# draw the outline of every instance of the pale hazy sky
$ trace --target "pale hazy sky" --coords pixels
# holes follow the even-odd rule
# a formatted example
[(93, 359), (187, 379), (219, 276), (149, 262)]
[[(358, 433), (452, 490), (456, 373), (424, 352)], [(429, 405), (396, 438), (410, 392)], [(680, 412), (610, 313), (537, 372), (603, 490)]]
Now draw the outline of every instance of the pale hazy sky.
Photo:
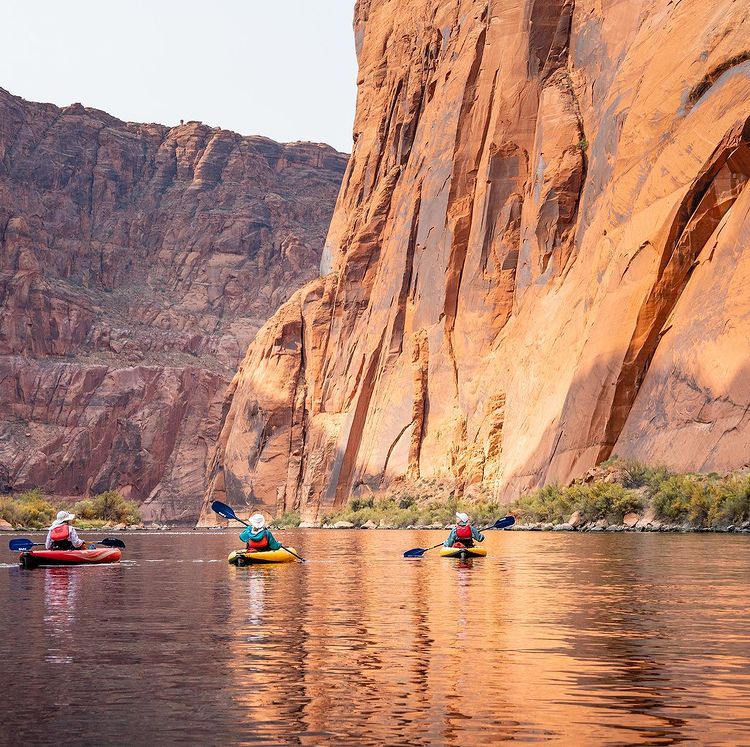
[(306, 140), (325, 142), (345, 152), (350, 152), (355, 97), (356, 69), (352, 24), (354, 0), (133, 0), (4, 0), (0, 49), (0, 86), (25, 99), (67, 105), (78, 101), (128, 121), (174, 124), (193, 119), (246, 134), (261, 134), (280, 141)]

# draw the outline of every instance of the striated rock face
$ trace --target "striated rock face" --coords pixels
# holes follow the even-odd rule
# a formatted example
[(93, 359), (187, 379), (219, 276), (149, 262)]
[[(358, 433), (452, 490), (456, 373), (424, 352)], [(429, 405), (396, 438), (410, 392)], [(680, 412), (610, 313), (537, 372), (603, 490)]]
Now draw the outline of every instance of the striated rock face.
[(0, 487), (18, 490), (38, 486), (53, 494), (73, 496), (114, 487), (144, 501), (146, 518), (195, 518), (205, 491), (206, 458), (219, 432), (223, 392), (243, 353), (262, 323), (302, 284), (316, 275), (321, 251), (347, 158), (327, 146), (305, 143), (282, 145), (261, 137), (246, 137), (193, 122), (175, 128), (126, 123), (78, 104), (65, 108), (29, 103), (0, 90)]
[(750, 55), (747, 4), (724, 0), (629, 0), (611, 4), (590, 0), (455, 0), (359, 0), (354, 21), (360, 67), (355, 144), (326, 243), (322, 266), (325, 275), (292, 298), (258, 334), (230, 388), (218, 450), (213, 458), (209, 494), (274, 512), (296, 508), (311, 522), (353, 494), (374, 492), (396, 479), (452, 475), (459, 491), (484, 482), (503, 500), (547, 481), (568, 481), (612, 454), (666, 463), (676, 469), (723, 470), (743, 465), (750, 445), (750, 378), (748, 371), (750, 304)]

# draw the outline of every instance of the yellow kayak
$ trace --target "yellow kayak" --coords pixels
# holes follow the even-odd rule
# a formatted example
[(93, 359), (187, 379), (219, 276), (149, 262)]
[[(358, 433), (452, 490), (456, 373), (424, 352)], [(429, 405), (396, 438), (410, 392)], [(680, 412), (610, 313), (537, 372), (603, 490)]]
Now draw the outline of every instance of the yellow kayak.
[(476, 557), (483, 557), (487, 555), (487, 550), (480, 546), (475, 546), (471, 547), (442, 547), (440, 550), (441, 557), (461, 558)]
[[(233, 565), (242, 566), (253, 564), (282, 563), (296, 560), (295, 555), (283, 548), (271, 551), (262, 551), (250, 552), (246, 550), (241, 550), (233, 551), (228, 557), (228, 562)], [(294, 548), (289, 549), (296, 552)]]

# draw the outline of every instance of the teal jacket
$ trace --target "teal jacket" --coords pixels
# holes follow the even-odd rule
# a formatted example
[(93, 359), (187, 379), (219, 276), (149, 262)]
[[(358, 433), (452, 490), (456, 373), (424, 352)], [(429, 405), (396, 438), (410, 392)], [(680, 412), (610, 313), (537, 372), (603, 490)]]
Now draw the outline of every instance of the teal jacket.
[(246, 543), (250, 540), (257, 542), (262, 541), (264, 534), (267, 538), (269, 550), (279, 550), (282, 546), (273, 536), (271, 532), (266, 528), (260, 530), (256, 532), (251, 527), (247, 527), (240, 534), (240, 540), (244, 543)]
[[(456, 529), (453, 529), (447, 540), (443, 544), (447, 547), (453, 546), (456, 542), (460, 541), (456, 533)], [(480, 532), (476, 528), (472, 527), (472, 537), (474, 541), (479, 542), (484, 541), (484, 535)]]

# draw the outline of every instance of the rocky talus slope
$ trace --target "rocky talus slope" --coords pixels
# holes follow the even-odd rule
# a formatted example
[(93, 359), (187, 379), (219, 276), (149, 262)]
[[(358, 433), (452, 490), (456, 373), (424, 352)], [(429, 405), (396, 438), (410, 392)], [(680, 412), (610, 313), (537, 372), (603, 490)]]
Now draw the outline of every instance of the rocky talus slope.
[(746, 3), (729, 0), (626, 0), (614, 4), (590, 0), (359, 0), (354, 23), (360, 70), (354, 148), (328, 235), (321, 276), (291, 298), (257, 336), (230, 388), (208, 495), (276, 513), (295, 508), (311, 523), (352, 496), (376, 492), (396, 480), (449, 476), (461, 492), (481, 483), (503, 501), (544, 482), (567, 482), (613, 454), (667, 464), (678, 470), (722, 470), (742, 467), (750, 452), (750, 335), (750, 12)]
[(302, 284), (317, 275), (323, 243), (347, 159), (327, 146), (307, 143), (279, 144), (262, 137), (247, 137), (194, 122), (175, 127), (126, 123), (78, 104), (64, 108), (27, 102), (0, 89), (0, 490), (40, 487), (50, 494), (73, 496), (115, 488), (142, 502), (146, 519), (195, 519), (205, 490), (206, 458), (219, 432), (224, 391), (241, 357), (261, 324)]

